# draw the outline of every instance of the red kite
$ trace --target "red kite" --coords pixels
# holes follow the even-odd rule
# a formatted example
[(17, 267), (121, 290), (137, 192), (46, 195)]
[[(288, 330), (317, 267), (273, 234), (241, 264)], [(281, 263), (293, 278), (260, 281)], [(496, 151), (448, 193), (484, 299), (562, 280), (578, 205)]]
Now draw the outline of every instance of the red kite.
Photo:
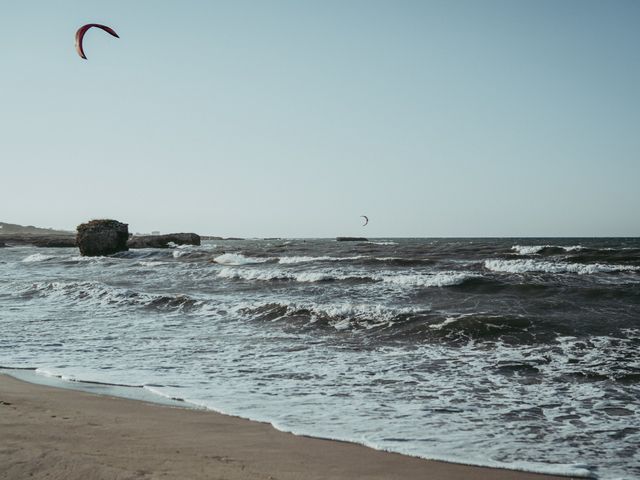
[(82, 59), (87, 59), (83, 47), (83, 39), (85, 34), (90, 28), (95, 27), (99, 28), (105, 31), (114, 37), (119, 38), (118, 34), (114, 30), (107, 26), (99, 24), (86, 24), (78, 29), (75, 36), (75, 47), (77, 52)]

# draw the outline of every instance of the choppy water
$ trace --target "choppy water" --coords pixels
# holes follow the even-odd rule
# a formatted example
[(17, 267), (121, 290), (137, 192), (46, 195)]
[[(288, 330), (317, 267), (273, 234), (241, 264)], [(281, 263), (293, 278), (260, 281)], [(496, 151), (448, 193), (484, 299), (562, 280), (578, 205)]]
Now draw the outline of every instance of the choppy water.
[(0, 249), (0, 366), (37, 368), (40, 373), (71, 379), (144, 386), (148, 391), (228, 413), (273, 423), (277, 428), (296, 433), (354, 441), (378, 448), (425, 457), (538, 471), (615, 478), (640, 478), (640, 239), (397, 239), (342, 244), (331, 240), (266, 240), (209, 242), (202, 246), (160, 250), (137, 250), (106, 258), (81, 259), (75, 249), (42, 249), (18, 247)]

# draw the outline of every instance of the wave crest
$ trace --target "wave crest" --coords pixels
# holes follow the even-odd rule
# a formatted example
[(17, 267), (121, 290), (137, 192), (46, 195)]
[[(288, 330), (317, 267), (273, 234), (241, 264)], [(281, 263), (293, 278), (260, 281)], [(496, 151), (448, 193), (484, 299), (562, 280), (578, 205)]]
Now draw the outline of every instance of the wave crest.
[(243, 280), (252, 281), (281, 281), (316, 282), (355, 279), (362, 279), (366, 280), (367, 277), (360, 277), (356, 276), (342, 275), (332, 272), (291, 272), (280, 270), (265, 270), (243, 269), (225, 267), (218, 273), (218, 277), (222, 278)]
[(582, 245), (566, 246), (562, 246), (552, 245), (546, 244), (548, 245), (515, 245), (510, 248), (520, 255), (533, 255), (545, 253), (546, 254), (552, 254), (566, 252), (579, 251), (583, 249)]
[(475, 279), (479, 275), (466, 272), (444, 271), (438, 272), (407, 274), (386, 273), (375, 275), (369, 275), (355, 272), (327, 271), (309, 271), (297, 272), (275, 269), (263, 270), (255, 269), (233, 268), (225, 267), (217, 275), (221, 278), (254, 281), (285, 281), (308, 282), (342, 281), (380, 282), (407, 287), (443, 287), (459, 285), (470, 279)]
[(518, 274), (529, 273), (573, 273), (581, 275), (587, 274), (606, 273), (639, 271), (640, 267), (629, 265), (591, 264), (584, 264), (542, 261), (528, 259), (508, 260), (494, 260), (485, 260), (484, 265), (489, 271)]
[(356, 255), (358, 256), (344, 257), (320, 256), (288, 256), (280, 257), (277, 261), (281, 264), (292, 264), (312, 262), (333, 261), (339, 262), (340, 261), (346, 261), (362, 259), (368, 257), (363, 255)]
[(40, 253), (36, 253), (26, 257), (21, 261), (24, 263), (32, 263), (41, 262), (57, 258), (55, 255), (47, 255)]
[(369, 330), (384, 327), (390, 327), (396, 322), (408, 317), (418, 315), (424, 311), (413, 308), (394, 309), (380, 305), (344, 303), (343, 304), (311, 305), (283, 302), (276, 302), (240, 308), (240, 313), (250, 315), (261, 320), (275, 321), (285, 320), (291, 322), (301, 322), (307, 326), (320, 327), (325, 326), (337, 330)]
[(204, 305), (205, 301), (197, 300), (187, 295), (177, 294), (173, 295), (167, 294), (153, 294), (138, 292), (129, 289), (114, 287), (97, 282), (36, 282), (18, 293), (22, 298), (45, 297), (61, 300), (70, 300), (74, 302), (96, 305), (121, 307), (128, 306), (150, 308), (190, 310)]
[(224, 253), (214, 258), (213, 262), (223, 265), (234, 265), (236, 266), (249, 264), (264, 263), (274, 259), (270, 257), (261, 258), (253, 257), (248, 257), (240, 253)]

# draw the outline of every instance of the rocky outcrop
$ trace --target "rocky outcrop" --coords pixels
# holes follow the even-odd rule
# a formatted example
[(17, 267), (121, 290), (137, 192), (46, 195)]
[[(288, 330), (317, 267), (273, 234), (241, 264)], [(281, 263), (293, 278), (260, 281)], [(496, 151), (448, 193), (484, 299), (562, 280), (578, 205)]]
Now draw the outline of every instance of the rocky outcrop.
[(128, 236), (128, 225), (114, 220), (95, 220), (82, 224), (77, 227), (77, 235), (76, 240), (82, 256), (99, 256), (110, 255), (122, 251), (128, 250), (127, 244)]
[(24, 226), (17, 224), (13, 224), (2, 222), (0, 222), (0, 235), (31, 235), (54, 236), (59, 235), (76, 237), (73, 231), (57, 230), (50, 228), (41, 228), (33, 226)]
[(0, 247), (4, 242), (5, 246), (30, 245), (38, 247), (60, 247), (67, 248), (76, 246), (76, 237), (71, 235), (47, 234), (14, 234), (4, 235), (0, 235)]
[(170, 244), (181, 245), (194, 245), (198, 246), (201, 244), (201, 240), (200, 236), (194, 233), (174, 233), (170, 234), (135, 236), (128, 240), (128, 247), (133, 249), (140, 248), (170, 248)]
[(368, 240), (367, 238), (361, 237), (336, 237), (336, 241), (342, 242), (349, 241), (358, 241), (367, 242)]

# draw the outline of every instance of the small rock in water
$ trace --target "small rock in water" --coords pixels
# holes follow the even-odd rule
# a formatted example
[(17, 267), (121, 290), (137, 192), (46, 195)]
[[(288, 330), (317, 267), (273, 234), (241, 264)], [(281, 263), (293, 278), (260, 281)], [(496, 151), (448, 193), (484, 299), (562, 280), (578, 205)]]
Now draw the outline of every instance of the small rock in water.
[(113, 254), (122, 251), (128, 250), (127, 244), (128, 236), (128, 225), (114, 220), (103, 219), (101, 220), (95, 220), (82, 224), (77, 227), (77, 244), (80, 250), (81, 255), (86, 256), (100, 256)]

